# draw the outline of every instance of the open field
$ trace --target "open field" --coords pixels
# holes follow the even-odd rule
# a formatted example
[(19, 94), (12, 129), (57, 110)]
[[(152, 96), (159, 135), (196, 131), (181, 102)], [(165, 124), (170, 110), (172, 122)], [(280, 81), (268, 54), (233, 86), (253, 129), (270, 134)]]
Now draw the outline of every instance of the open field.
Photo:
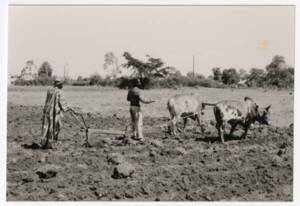
[[(194, 89), (186, 88), (175, 90), (153, 90), (145, 91), (145, 96), (157, 100), (155, 104), (147, 105), (143, 108), (145, 115), (144, 119), (146, 143), (136, 145), (119, 136), (107, 135), (94, 133), (90, 135), (93, 147), (87, 148), (82, 146), (84, 139), (77, 122), (69, 114), (65, 115), (60, 141), (56, 148), (52, 150), (25, 148), (24, 144), (38, 143), (40, 139), (41, 117), (42, 106), (44, 102), (46, 88), (36, 87), (11, 87), (8, 92), (7, 141), (7, 200), (137, 200), (152, 201), (156, 200), (189, 201), (293, 201), (293, 127), (289, 125), (293, 122), (293, 92), (287, 91), (268, 91), (249, 89), (234, 90), (226, 89), (212, 89), (204, 88)], [(266, 106), (272, 103), (272, 126), (256, 127), (250, 131), (247, 139), (240, 140), (241, 130), (240, 128), (233, 137), (225, 137), (225, 144), (221, 144), (217, 137), (217, 132), (212, 123), (212, 113), (208, 108), (205, 116), (206, 134), (201, 134), (198, 128), (193, 127), (193, 122), (189, 122), (187, 132), (174, 137), (167, 134), (162, 130), (162, 126), (167, 124), (169, 115), (166, 109), (166, 101), (171, 95), (193, 91), (201, 100), (209, 102), (215, 102), (222, 99), (231, 99), (242, 100), (246, 95), (252, 98), (260, 105)], [(129, 119), (126, 97), (127, 91), (108, 88), (65, 87), (65, 96), (71, 104), (81, 107), (91, 128), (113, 129), (118, 130), (123, 129)], [(133, 173), (127, 178), (118, 177), (115, 173), (115, 168), (125, 163), (130, 164), (133, 168)], [(37, 171), (55, 170), (55, 176), (48, 179), (38, 178)]]
[[(158, 117), (169, 117), (169, 114), (166, 108), (167, 99), (176, 94), (194, 93), (200, 101), (209, 102), (215, 102), (226, 99), (233, 99), (243, 101), (244, 96), (248, 96), (254, 99), (256, 103), (262, 106), (267, 106), (272, 104), (271, 110), (272, 116), (272, 124), (278, 126), (289, 126), (293, 121), (293, 92), (285, 90), (281, 91), (269, 90), (266, 92), (262, 89), (237, 89), (233, 90), (229, 89), (199, 88), (200, 89), (190, 88), (183, 88), (175, 90), (173, 89), (151, 90), (145, 90), (143, 95), (147, 98), (151, 98), (157, 100), (157, 102), (153, 104), (144, 106), (143, 111), (145, 116)], [(126, 100), (127, 91), (113, 88), (83, 87), (64, 87), (64, 94), (69, 103), (72, 105), (81, 107), (84, 112), (98, 113), (104, 116), (110, 116), (115, 113), (119, 116), (129, 116), (128, 111), (128, 107), (129, 103)], [(8, 90), (8, 102), (18, 105), (29, 106), (41, 106), (44, 104), (47, 87), (10, 87)], [(213, 119), (213, 115), (212, 111), (208, 109), (203, 119)]]

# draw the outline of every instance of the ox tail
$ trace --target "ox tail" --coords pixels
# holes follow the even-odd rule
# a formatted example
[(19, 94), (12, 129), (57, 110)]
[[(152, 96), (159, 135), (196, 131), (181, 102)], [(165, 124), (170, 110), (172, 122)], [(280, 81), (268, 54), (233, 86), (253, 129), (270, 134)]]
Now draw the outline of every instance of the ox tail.
[(175, 106), (175, 102), (173, 98), (171, 99), (167, 102), (167, 108), (170, 114), (171, 118), (176, 115)]
[(201, 114), (204, 115), (204, 112), (205, 106), (216, 106), (216, 104), (212, 103), (206, 103), (202, 102), (201, 105)]

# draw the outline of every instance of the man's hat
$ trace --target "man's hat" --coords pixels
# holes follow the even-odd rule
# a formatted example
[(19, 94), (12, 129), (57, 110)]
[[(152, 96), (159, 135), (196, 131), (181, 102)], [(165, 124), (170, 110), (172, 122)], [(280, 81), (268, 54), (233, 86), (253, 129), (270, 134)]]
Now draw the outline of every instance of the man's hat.
[(63, 85), (64, 83), (64, 79), (62, 78), (56, 78), (54, 82), (55, 87), (56, 86)]

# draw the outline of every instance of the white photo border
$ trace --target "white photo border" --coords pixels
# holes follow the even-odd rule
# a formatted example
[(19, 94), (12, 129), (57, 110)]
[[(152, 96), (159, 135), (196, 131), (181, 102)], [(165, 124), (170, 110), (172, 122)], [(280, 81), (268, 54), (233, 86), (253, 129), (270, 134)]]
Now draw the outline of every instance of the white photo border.
[[(300, 85), (299, 72), (296, 71), (299, 64), (299, 11), (297, 11), (299, 5), (299, 1), (283, 0), (254, 0), (250, 1), (240, 0), (233, 0), (229, 1), (225, 0), (213, 0), (211, 1), (191, 0), (122, 0), (68, 0), (2, 0), (0, 2), (0, 101), (0, 142), (1, 152), (0, 159), (1, 167), (0, 176), (0, 205), (54, 205), (58, 204), (69, 205), (278, 205), (282, 206), (287, 205), (300, 205), (300, 179), (298, 175), (300, 172), (300, 152), (296, 149), (300, 147), (300, 141), (296, 138), (300, 133), (300, 127), (298, 127), (300, 120), (300, 109), (295, 106), (296, 105), (300, 105), (300, 98), (299, 93)], [(296, 19), (295, 32), (295, 64), (294, 118), (294, 168), (293, 173), (294, 177), (293, 192), (293, 202), (105, 202), (101, 201), (95, 202), (35, 202), (28, 201), (16, 202), (6, 202), (6, 150), (7, 126), (6, 122), (7, 114), (7, 78), (8, 70), (7, 66), (8, 58), (8, 5), (32, 5), (34, 4), (43, 5), (51, 5), (55, 4), (62, 5), (135, 5), (220, 5), (269, 5), (294, 5), (296, 12), (295, 21)]]

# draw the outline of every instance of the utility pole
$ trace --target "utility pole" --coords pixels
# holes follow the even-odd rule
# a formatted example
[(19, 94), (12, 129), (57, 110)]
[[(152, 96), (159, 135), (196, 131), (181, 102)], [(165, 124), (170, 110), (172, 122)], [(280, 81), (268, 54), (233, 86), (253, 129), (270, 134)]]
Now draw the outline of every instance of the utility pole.
[(64, 79), (66, 79), (67, 73), (67, 69), (66, 68), (68, 64), (67, 62), (64, 66)]
[(195, 77), (195, 55), (193, 55), (193, 77)]

